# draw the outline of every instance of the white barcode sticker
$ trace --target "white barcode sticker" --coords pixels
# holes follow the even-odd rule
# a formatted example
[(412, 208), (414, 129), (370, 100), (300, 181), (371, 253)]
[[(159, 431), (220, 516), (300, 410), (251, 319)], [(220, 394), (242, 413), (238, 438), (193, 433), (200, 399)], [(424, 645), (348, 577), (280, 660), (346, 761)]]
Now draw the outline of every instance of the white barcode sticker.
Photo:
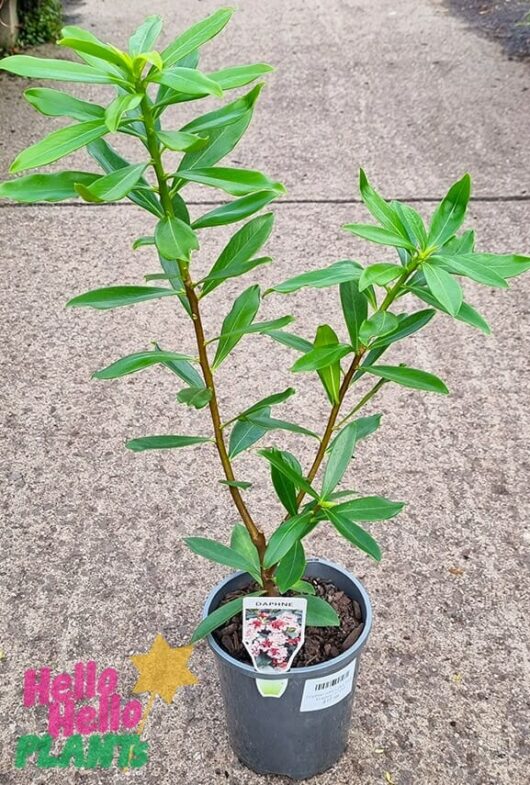
[(329, 707), (339, 702), (350, 693), (352, 689), (355, 670), (356, 660), (354, 660), (345, 667), (339, 671), (326, 677), (318, 679), (312, 679), (305, 682), (300, 711), (305, 712), (319, 710)]

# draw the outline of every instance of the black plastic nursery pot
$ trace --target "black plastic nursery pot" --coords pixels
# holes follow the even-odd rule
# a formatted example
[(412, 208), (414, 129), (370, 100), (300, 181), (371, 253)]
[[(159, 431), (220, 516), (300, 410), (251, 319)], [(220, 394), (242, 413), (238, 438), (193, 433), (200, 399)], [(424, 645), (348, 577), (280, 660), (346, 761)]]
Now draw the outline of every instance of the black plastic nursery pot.
[[(259, 673), (250, 665), (241, 662), (227, 653), (211, 634), (208, 642), (216, 658), (231, 745), (240, 761), (257, 773), (283, 775), (296, 779), (306, 779), (327, 769), (338, 761), (346, 747), (360, 657), (371, 630), (372, 612), (368, 594), (360, 582), (339, 566), (321, 559), (308, 560), (306, 577), (330, 581), (360, 605), (364, 627), (362, 633), (352, 647), (333, 659), (315, 666), (294, 668), (281, 675)], [(217, 608), (226, 594), (248, 585), (249, 576), (244, 573), (235, 573), (216, 586), (207, 599), (203, 612), (205, 616)], [(281, 697), (263, 696), (258, 689), (256, 680), (275, 681), (288, 678), (287, 686)]]

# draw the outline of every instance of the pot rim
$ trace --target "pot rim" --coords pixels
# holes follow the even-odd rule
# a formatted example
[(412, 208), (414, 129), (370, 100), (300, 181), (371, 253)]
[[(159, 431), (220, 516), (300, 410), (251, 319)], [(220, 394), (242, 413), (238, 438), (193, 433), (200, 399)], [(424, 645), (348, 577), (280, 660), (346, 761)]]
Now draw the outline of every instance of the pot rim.
[[(348, 664), (363, 647), (371, 631), (373, 614), (369, 596), (361, 581), (342, 567), (333, 562), (316, 557), (307, 559), (308, 564), (323, 564), (341, 573), (354, 584), (362, 599), (364, 620), (364, 627), (362, 633), (353, 645), (336, 657), (318, 664), (293, 669), (283, 674), (276, 674), (260, 673), (252, 666), (242, 662), (231, 655), (222, 648), (211, 633), (207, 637), (208, 644), (214, 653), (232, 667), (243, 672), (245, 675), (265, 680), (300, 679), (322, 675), (330, 669), (337, 670), (342, 666)], [(203, 609), (202, 619), (208, 615), (210, 606), (213, 600), (222, 588), (235, 578), (247, 574), (243, 571), (239, 571), (230, 574), (213, 588), (206, 599)]]

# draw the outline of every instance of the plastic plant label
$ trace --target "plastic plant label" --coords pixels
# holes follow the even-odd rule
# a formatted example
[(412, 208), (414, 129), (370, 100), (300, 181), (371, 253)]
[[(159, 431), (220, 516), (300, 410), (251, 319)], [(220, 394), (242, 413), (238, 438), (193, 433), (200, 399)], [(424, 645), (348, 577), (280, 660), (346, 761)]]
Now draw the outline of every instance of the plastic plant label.
[(355, 659), (341, 670), (322, 678), (309, 680), (305, 682), (303, 694), (300, 709), (301, 712), (315, 711), (327, 708), (339, 702), (351, 692), (355, 673), (356, 661)]
[[(303, 598), (257, 598), (245, 597), (243, 603), (243, 643), (249, 654), (256, 671), (264, 673), (284, 673), (289, 670), (295, 656), (304, 642), (306, 608), (308, 602)], [(289, 680), (266, 680), (256, 679), (257, 689), (263, 697), (281, 697), (287, 686)]]

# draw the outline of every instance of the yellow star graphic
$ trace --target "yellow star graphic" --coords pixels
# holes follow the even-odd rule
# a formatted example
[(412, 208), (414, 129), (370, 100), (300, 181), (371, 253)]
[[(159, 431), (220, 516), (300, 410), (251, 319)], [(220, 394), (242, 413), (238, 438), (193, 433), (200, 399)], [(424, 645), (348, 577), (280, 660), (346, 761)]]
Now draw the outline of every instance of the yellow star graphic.
[(172, 648), (161, 634), (158, 634), (155, 639), (148, 653), (132, 655), (130, 658), (140, 675), (133, 689), (134, 693), (150, 692), (152, 699), (157, 694), (168, 704), (170, 704), (178, 687), (196, 684), (199, 679), (188, 669), (188, 661), (193, 651), (193, 645)]

